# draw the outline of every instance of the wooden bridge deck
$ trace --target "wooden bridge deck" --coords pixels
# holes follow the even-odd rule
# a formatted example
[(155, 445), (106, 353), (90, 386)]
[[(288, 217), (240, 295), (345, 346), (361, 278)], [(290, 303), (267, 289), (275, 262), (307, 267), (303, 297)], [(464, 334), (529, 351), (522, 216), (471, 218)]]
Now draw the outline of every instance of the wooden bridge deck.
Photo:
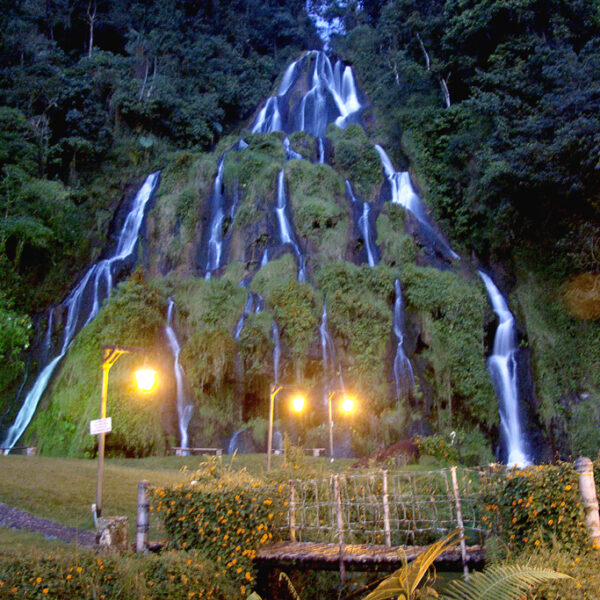
[[(258, 551), (255, 562), (259, 569), (298, 567), (307, 569), (338, 570), (340, 566), (340, 549), (338, 544), (303, 542), (280, 542), (263, 548)], [(390, 547), (379, 545), (348, 544), (343, 546), (343, 560), (346, 570), (371, 570), (392, 571), (402, 566), (404, 556), (409, 563), (428, 547), (426, 546), (402, 546)], [(462, 569), (462, 560), (460, 547), (453, 547), (439, 556), (435, 566), (442, 569)], [(481, 566), (484, 561), (484, 552), (481, 545), (467, 546), (467, 560), (469, 564)]]

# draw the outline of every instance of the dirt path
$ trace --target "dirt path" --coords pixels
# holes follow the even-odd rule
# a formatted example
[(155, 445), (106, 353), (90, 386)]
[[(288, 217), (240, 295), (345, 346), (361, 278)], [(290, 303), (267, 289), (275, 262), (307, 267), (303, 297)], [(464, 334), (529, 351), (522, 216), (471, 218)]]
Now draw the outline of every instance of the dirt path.
[(12, 507), (0, 502), (0, 526), (26, 530), (39, 533), (43, 535), (47, 538), (55, 538), (66, 542), (73, 543), (83, 546), (92, 547), (95, 545), (95, 533), (90, 531), (75, 528), (61, 525), (55, 522), (35, 516), (25, 511)]

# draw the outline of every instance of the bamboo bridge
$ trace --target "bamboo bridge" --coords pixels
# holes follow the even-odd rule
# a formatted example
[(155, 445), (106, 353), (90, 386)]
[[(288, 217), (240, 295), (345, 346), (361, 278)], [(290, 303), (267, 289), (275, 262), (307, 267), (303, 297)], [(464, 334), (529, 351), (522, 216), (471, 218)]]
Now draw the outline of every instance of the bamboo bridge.
[(354, 475), (334, 475), (327, 479), (289, 482), (289, 497), (286, 529), (279, 532), (282, 538), (287, 539), (265, 547), (258, 552), (255, 560), (259, 573), (259, 587), (267, 589), (266, 578), (274, 569), (289, 568), (339, 570), (343, 582), (346, 570), (367, 571), (392, 571), (415, 558), (431, 543), (458, 529), (462, 534), (460, 546), (451, 548), (436, 560), (437, 567), (455, 570), (467, 569), (469, 564), (482, 565), (484, 558), (482, 542), (484, 529), (477, 506), (482, 470), (451, 467), (433, 472), (380, 471)]

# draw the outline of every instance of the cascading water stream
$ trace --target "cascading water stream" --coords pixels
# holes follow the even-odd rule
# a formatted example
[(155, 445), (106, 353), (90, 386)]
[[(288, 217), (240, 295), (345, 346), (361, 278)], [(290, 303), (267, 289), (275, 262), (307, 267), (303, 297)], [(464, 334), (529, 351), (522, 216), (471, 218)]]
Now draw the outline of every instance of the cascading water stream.
[(399, 172), (395, 171), (391, 161), (381, 146), (376, 144), (375, 147), (380, 156), (385, 173), (391, 187), (392, 203), (399, 204), (412, 213), (424, 229), (429, 237), (436, 240), (447, 253), (454, 259), (460, 258), (439, 235), (434, 231), (426, 214), (425, 207), (419, 197), (414, 190), (410, 180), (410, 176), (407, 171)]
[(518, 383), (517, 360), (516, 361), (517, 341), (514, 318), (509, 309), (506, 301), (489, 276), (479, 271), (489, 296), (494, 311), (498, 317), (499, 321), (494, 340), (493, 352), (488, 361), (488, 367), (499, 401), (499, 408), (501, 427), (507, 450), (507, 464), (523, 468), (531, 463), (525, 451), (526, 442), (523, 435), (519, 414)]
[(288, 244), (291, 245), (298, 260), (298, 281), (305, 282), (305, 260), (304, 256), (295, 240), (293, 232), (286, 214), (287, 204), (284, 175), (283, 168), (279, 173), (278, 177), (277, 198), (276, 208), (275, 210), (279, 228), (282, 245)]
[(355, 197), (352, 186), (348, 180), (345, 180), (346, 190), (352, 201), (353, 205), (359, 208), (360, 215), (356, 221), (364, 243), (367, 255), (367, 259), (369, 267), (374, 267), (378, 262), (378, 254), (376, 246), (373, 241), (373, 234), (370, 222), (370, 205), (366, 202), (361, 202)]
[[(176, 383), (176, 402), (178, 418), (178, 423), (180, 435), (180, 444), (182, 448), (188, 448), (188, 428), (193, 412), (193, 404), (189, 403), (186, 397), (184, 379), (185, 375), (184, 370), (179, 361), (179, 357), (181, 349), (175, 332), (173, 326), (173, 316), (175, 309), (175, 301), (170, 297), (168, 301), (167, 318), (167, 324), (165, 328), (165, 332), (169, 346), (174, 358), (174, 371)], [(187, 455), (186, 450), (183, 455)]]
[(304, 156), (294, 151), (292, 147), (288, 137), (284, 137), (283, 143), (284, 149), (286, 153), (286, 160), (294, 160), (292, 159), (302, 160)]
[(214, 184), (214, 189), (211, 201), (211, 212), (209, 224), (209, 237), (207, 249), (206, 272), (205, 279), (210, 279), (212, 272), (220, 267), (221, 263), (223, 242), (222, 235), (222, 228), (225, 217), (223, 190), (224, 156), (219, 161), (217, 173)]
[[(110, 295), (110, 287), (101, 293), (99, 282), (103, 279), (112, 284), (111, 270), (113, 265), (126, 259), (132, 254), (137, 242), (140, 228), (143, 220), (145, 208), (159, 180), (159, 171), (148, 176), (138, 192), (120, 233), (116, 250), (111, 258), (102, 260), (92, 265), (63, 303), (67, 313), (61, 349), (58, 355), (43, 368), (25, 399), (12, 426), (8, 430), (1, 446), (12, 449), (32, 419), (40, 399), (56, 367), (67, 351), (76, 333), (96, 316), (102, 301)], [(90, 313), (85, 316), (84, 311), (84, 297), (90, 281), (94, 281)]]
[(401, 290), (400, 282), (397, 278), (394, 283), (395, 291), (395, 295), (393, 327), (394, 333), (397, 339), (397, 347), (394, 362), (394, 374), (396, 393), (398, 401), (408, 397), (414, 385), (414, 375), (411, 363), (404, 351), (404, 313), (403, 300)]
[[(252, 129), (253, 132), (267, 133), (275, 131), (305, 131), (319, 138), (324, 137), (328, 123), (332, 121), (344, 128), (361, 108), (352, 69), (338, 61), (334, 70), (328, 57), (322, 51), (310, 51), (300, 59), (290, 64), (285, 73), (276, 96), (270, 97), (259, 113)], [(302, 62), (312, 56), (316, 57), (311, 80), (313, 87), (302, 97), (293, 123), (284, 123), (280, 106), (288, 92), (300, 75)]]

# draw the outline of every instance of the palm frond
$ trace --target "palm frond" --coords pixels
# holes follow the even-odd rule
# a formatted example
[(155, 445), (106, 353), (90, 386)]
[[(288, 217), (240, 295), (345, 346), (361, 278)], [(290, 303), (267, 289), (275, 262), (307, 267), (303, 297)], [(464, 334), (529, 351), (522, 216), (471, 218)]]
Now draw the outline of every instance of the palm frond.
[(481, 572), (476, 572), (471, 575), (468, 581), (452, 581), (440, 596), (445, 600), (517, 600), (532, 587), (548, 581), (560, 579), (573, 579), (568, 575), (547, 569), (536, 568), (525, 565), (492, 566)]

